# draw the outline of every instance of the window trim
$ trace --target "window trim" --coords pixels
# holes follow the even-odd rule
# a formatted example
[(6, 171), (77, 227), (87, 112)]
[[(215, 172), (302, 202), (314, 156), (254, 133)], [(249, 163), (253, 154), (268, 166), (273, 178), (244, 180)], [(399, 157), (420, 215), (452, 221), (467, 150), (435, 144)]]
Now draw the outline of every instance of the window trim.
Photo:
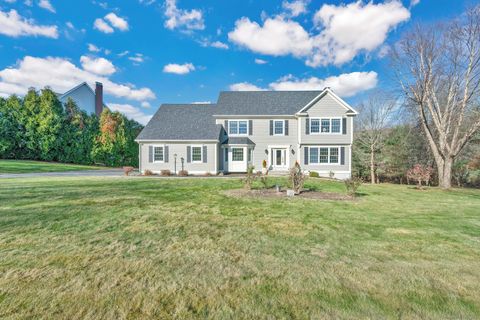
[[(190, 154), (191, 159), (191, 163), (203, 163), (203, 157), (204, 159), (203, 150), (203, 145), (191, 145), (191, 156)], [(201, 159), (199, 160), (193, 160), (193, 148), (195, 148), (198, 147), (200, 148)]]
[[(342, 117), (311, 117), (309, 123), (309, 133), (312, 135), (341, 135), (343, 131), (343, 124)], [(332, 124), (332, 120), (339, 120), (340, 122), (340, 128), (339, 132), (332, 132), (333, 125)], [(322, 132), (322, 120), (329, 120), (329, 132)], [(312, 120), (318, 120), (319, 122), (319, 132), (313, 132), (312, 129)]]
[[(165, 163), (165, 145), (152, 145), (153, 149), (153, 163)], [(162, 148), (162, 152), (163, 156), (162, 155), (163, 160), (155, 160), (155, 148)]]
[[(272, 119), (273, 123), (273, 136), (285, 136), (285, 119)], [(276, 133), (275, 130), (275, 126), (276, 122), (281, 122), (282, 124), (282, 133)]]
[[(228, 130), (227, 134), (230, 136), (248, 136), (250, 128), (249, 129), (250, 123), (249, 125), (249, 120), (245, 119), (236, 119), (232, 120), (228, 120)], [(239, 123), (242, 122), (246, 122), (246, 133), (239, 133)], [(231, 126), (231, 122), (237, 122), (237, 133), (230, 133)]]
[[(320, 145), (317, 145), (313, 146), (308, 146), (309, 150), (309, 152), (308, 161), (309, 161), (308, 165), (318, 166), (333, 165), (341, 165), (341, 146)], [(328, 150), (328, 162), (324, 163), (320, 163), (320, 149), (323, 148), (327, 148)], [(318, 149), (318, 162), (311, 162), (311, 150), (314, 149)], [(330, 162), (331, 156), (331, 149), (335, 149), (333, 148), (337, 149), (338, 154), (337, 155), (337, 162)]]

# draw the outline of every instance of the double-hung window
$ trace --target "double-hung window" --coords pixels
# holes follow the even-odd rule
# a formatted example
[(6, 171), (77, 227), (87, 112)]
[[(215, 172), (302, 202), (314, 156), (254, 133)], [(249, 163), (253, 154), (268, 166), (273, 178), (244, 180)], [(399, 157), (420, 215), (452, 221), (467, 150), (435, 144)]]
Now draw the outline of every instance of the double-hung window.
[(339, 147), (310, 147), (309, 150), (309, 160), (310, 164), (339, 164)]
[(274, 135), (284, 135), (285, 133), (285, 121), (283, 120), (275, 120), (274, 123)]
[(154, 162), (164, 162), (164, 147), (162, 146), (155, 146), (153, 149)]
[(228, 122), (229, 128), (229, 134), (232, 135), (247, 135), (248, 133), (248, 121), (244, 120), (229, 120), (229, 124)]
[(200, 146), (192, 146), (192, 153), (191, 158), (192, 156), (192, 162), (202, 162), (202, 147)]
[(342, 132), (342, 122), (340, 118), (312, 118), (310, 121), (310, 133), (315, 134), (327, 134), (331, 133), (338, 134)]

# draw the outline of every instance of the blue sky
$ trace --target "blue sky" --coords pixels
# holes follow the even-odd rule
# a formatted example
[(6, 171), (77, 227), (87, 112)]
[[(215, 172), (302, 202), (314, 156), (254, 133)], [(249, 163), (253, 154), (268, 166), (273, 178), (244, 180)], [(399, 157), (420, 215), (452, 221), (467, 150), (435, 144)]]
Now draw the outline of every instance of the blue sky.
[(354, 106), (373, 88), (389, 87), (393, 85), (389, 71), (387, 53), (403, 33), (417, 23), (429, 23), (454, 17), (476, 1), (418, 0), (368, 1), (260, 0), (206, 0), (202, 1), (180, 0), (140, 0), (118, 1), (85, 0), (80, 1), (42, 0), (0, 0), (0, 97), (12, 94), (23, 95), (31, 85), (39, 89), (47, 85), (60, 93), (86, 80), (91, 86), (96, 81), (104, 82), (105, 102), (111, 107), (145, 124), (161, 103), (215, 102), (220, 90), (312, 90), (329, 86)]

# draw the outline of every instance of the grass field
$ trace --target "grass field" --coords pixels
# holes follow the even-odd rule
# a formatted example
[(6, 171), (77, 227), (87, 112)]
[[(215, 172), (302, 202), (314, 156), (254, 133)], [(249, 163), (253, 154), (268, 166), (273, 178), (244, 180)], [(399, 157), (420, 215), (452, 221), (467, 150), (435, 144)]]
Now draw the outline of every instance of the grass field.
[(106, 169), (104, 168), (95, 166), (91, 166), (72, 164), (68, 164), (49, 162), (36, 161), (26, 160), (4, 160), (0, 159), (0, 174), (11, 173), (26, 173), (49, 172), (57, 172), (72, 171), (87, 170), (91, 170)]
[[(358, 201), (325, 201), (294, 199), (238, 199), (225, 196), (222, 190), (241, 187), (239, 180), (228, 179), (69, 178), (3, 179), (0, 184), (0, 319), (179, 319), (202, 318), (225, 319), (304, 319), (308, 318), (391, 319), (478, 319), (480, 315), (480, 190), (456, 189), (448, 192), (435, 189), (421, 191), (398, 185), (362, 186)], [(343, 192), (343, 184), (310, 179), (307, 185), (324, 191)]]

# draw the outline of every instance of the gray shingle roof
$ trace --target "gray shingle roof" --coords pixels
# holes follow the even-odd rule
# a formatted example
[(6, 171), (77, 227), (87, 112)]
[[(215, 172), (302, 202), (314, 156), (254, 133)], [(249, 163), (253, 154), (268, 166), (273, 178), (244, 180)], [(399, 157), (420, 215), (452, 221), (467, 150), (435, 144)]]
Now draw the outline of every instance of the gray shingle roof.
[(220, 133), (222, 129), (222, 125), (216, 125), (215, 120), (212, 116), (218, 107), (214, 104), (163, 104), (142, 131), (136, 139), (141, 140), (219, 140)]
[(246, 145), (255, 145), (255, 143), (248, 138), (246, 137), (230, 137), (221, 144), (229, 144)]
[(229, 92), (221, 92), (217, 104), (218, 107), (215, 115), (293, 115), (304, 107), (323, 91), (245, 91)]

